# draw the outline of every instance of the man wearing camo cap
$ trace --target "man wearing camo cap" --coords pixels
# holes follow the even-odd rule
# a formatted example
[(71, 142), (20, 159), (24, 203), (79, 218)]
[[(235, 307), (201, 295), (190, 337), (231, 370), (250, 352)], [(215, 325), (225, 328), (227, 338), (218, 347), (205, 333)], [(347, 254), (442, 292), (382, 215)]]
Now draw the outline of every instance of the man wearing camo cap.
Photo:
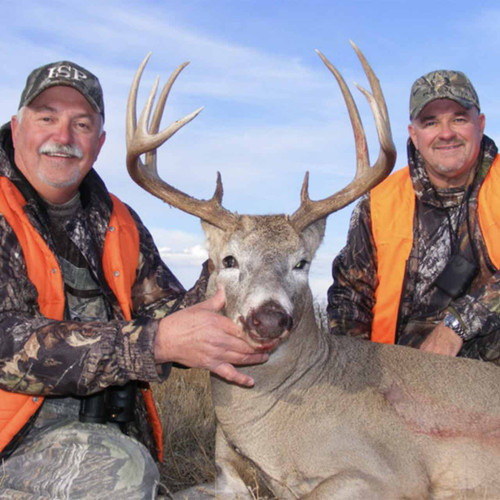
[(1, 498), (154, 498), (160, 478), (155, 460), (162, 461), (162, 431), (148, 384), (166, 379), (173, 361), (189, 367), (204, 367), (231, 381), (248, 387), (254, 382), (232, 365), (262, 363), (268, 356), (247, 344), (239, 327), (218, 313), (225, 303), (222, 289), (212, 299), (198, 303), (203, 298), (206, 272), (193, 290), (187, 293), (161, 259), (151, 237), (136, 214), (108, 191), (93, 167), (105, 140), (103, 95), (99, 81), (91, 72), (71, 61), (62, 61), (38, 67), (29, 75), (16, 116), (0, 129), (0, 418)]
[(394, 173), (362, 199), (353, 212), (346, 246), (335, 259), (333, 265), (333, 283), (328, 292), (328, 312), (331, 333), (364, 337), (373, 341), (409, 345), (429, 352), (480, 359), (500, 365), (500, 244), (500, 161), (495, 143), (484, 134), (485, 118), (481, 112), (477, 93), (466, 75), (458, 71), (438, 70), (427, 74), (416, 80), (411, 89), (408, 152), (408, 166)]

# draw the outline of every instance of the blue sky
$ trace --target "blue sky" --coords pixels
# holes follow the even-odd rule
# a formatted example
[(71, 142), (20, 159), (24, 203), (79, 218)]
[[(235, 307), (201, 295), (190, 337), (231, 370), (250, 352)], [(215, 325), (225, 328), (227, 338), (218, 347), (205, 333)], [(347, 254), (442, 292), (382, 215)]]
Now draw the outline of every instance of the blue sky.
[[(379, 155), (371, 113), (363, 97), (351, 83), (368, 84), (348, 40), (356, 41), (380, 79), (387, 103), (398, 156), (397, 167), (406, 165), (406, 149), (409, 89), (416, 78), (433, 69), (455, 69), (465, 71), (476, 87), (486, 119), (486, 133), (495, 140), (500, 140), (500, 103), (498, 96), (500, 41), (500, 5), (495, 1), (482, 1), (326, 0), (166, 0), (148, 1), (100, 0), (72, 1), (2, 0), (0, 107), (4, 123), (15, 113), (26, 77), (33, 68), (52, 61), (70, 59), (86, 67), (99, 77), (105, 93), (107, 141), (95, 166), (111, 191), (133, 206), (150, 229), (166, 261), (187, 288), (193, 284), (205, 255), (202, 232), (198, 220), (164, 204), (133, 184), (126, 171), (124, 129), (126, 99), (133, 75), (146, 53), (154, 52), (143, 78), (141, 102), (157, 74), (164, 83), (172, 70), (184, 60), (192, 61), (174, 86), (164, 118), (164, 125), (204, 105), (203, 113), (162, 147), (159, 154), (160, 175), (175, 186), (201, 199), (212, 196), (217, 171), (221, 172), (225, 190), (224, 207), (242, 213), (291, 213), (298, 207), (300, 186), (305, 172), (310, 171), (310, 197), (323, 198), (349, 183), (355, 171), (354, 141), (342, 97), (335, 82), (313, 50), (320, 49), (341, 72), (353, 90), (368, 137), (372, 162)], [(314, 294), (322, 300), (330, 281), (331, 260), (344, 244), (352, 205), (329, 217), (325, 239), (310, 273)]]

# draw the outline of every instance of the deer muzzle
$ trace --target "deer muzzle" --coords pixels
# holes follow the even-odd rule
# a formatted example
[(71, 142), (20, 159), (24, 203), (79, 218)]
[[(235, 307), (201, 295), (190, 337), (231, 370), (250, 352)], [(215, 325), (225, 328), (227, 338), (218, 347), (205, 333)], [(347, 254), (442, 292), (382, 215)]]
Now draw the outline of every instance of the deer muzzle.
[(261, 342), (277, 339), (287, 334), (291, 329), (293, 325), (293, 319), (284, 309), (281, 305), (273, 301), (269, 301), (253, 309), (247, 314), (246, 318), (240, 318), (244, 330), (254, 341)]

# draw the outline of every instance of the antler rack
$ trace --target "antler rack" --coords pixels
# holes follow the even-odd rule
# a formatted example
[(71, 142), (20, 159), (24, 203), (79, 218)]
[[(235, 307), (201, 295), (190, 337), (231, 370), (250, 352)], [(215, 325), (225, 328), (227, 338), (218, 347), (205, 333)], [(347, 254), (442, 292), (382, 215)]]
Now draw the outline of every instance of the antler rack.
[[(127, 138), (127, 168), (133, 180), (147, 191), (171, 205), (225, 230), (232, 228), (237, 218), (236, 214), (222, 207), (223, 186), (218, 172), (215, 192), (211, 199), (207, 200), (196, 199), (177, 189), (161, 179), (158, 175), (156, 161), (156, 150), (181, 128), (195, 118), (203, 108), (198, 109), (159, 132), (160, 122), (169, 93), (175, 80), (189, 62), (182, 63), (172, 74), (163, 88), (151, 120), (151, 113), (159, 82), (157, 77), (138, 121), (136, 117), (137, 94), (141, 77), (151, 54), (148, 54), (141, 64), (134, 78), (129, 95), (127, 106), (126, 134)], [(357, 108), (351, 93), (340, 73), (321, 52), (316, 51), (338, 82), (347, 106), (355, 138), (357, 164), (355, 177), (349, 185), (325, 199), (314, 201), (309, 198), (308, 189), (308, 172), (305, 177), (301, 192), (301, 205), (290, 217), (291, 223), (299, 233), (312, 223), (342, 208), (367, 192), (384, 179), (391, 172), (396, 160), (396, 152), (392, 139), (386, 103), (378, 80), (364, 56), (352, 41), (351, 43), (359, 58), (370, 83), (372, 94), (360, 86), (356, 85), (367, 99), (374, 115), (380, 146), (379, 156), (374, 166), (370, 166), (365, 134)], [(140, 158), (141, 154), (145, 154), (144, 164)]]

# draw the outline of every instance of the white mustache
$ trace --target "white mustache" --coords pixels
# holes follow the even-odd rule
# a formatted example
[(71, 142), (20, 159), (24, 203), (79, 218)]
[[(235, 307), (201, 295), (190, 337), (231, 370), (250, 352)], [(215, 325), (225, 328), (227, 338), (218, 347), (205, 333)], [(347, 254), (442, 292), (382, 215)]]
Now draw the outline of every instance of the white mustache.
[(460, 146), (464, 144), (464, 142), (462, 141), (451, 140), (449, 141), (440, 141), (434, 145), (437, 147), (456, 146)]
[(72, 156), (82, 160), (83, 157), (83, 153), (81, 149), (77, 146), (71, 144), (67, 145), (59, 144), (55, 143), (47, 142), (40, 147), (38, 151), (40, 154), (59, 155)]

